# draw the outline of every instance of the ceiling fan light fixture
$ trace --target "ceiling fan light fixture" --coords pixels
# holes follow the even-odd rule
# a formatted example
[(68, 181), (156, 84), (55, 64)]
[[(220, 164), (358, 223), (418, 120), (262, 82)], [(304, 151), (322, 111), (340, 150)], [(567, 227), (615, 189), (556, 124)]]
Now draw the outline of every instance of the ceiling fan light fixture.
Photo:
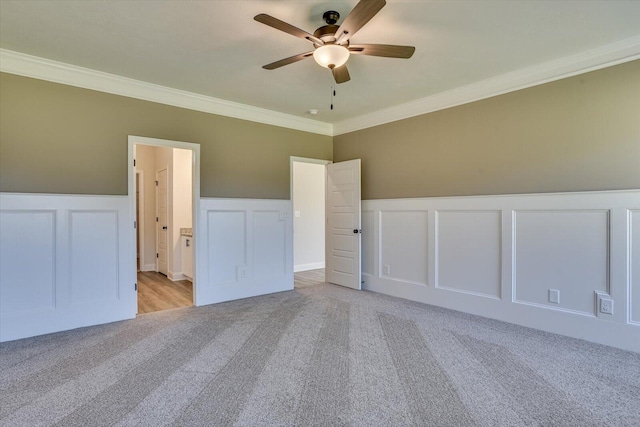
[(340, 67), (346, 63), (350, 54), (348, 49), (344, 46), (333, 44), (326, 44), (316, 48), (313, 54), (314, 59), (320, 66), (331, 69)]

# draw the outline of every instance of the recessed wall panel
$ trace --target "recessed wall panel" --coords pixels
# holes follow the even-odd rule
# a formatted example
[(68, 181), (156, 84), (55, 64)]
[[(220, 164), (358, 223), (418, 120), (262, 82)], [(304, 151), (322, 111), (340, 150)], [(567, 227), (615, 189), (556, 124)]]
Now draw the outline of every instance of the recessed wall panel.
[(285, 237), (285, 221), (280, 220), (280, 216), (279, 211), (254, 211), (253, 216), (253, 229), (254, 271), (256, 278), (261, 278), (278, 277), (285, 274), (286, 264)]
[(630, 318), (632, 322), (640, 324), (640, 210), (632, 210), (630, 213), (630, 265), (630, 298)]
[(209, 275), (209, 281), (212, 286), (237, 282), (237, 267), (246, 265), (246, 211), (208, 211), (208, 229), (207, 244)]
[(501, 211), (437, 211), (437, 234), (436, 249), (437, 271), (437, 287), (454, 289), (466, 292), (497, 298), (501, 298)]
[(93, 302), (112, 300), (118, 298), (118, 211), (70, 211), (69, 215), (70, 233), (70, 279), (71, 301), (72, 305)]
[(361, 241), (362, 273), (372, 275), (375, 273), (374, 267), (375, 259), (375, 251), (374, 240), (375, 232), (374, 211), (362, 211), (362, 236)]
[(1, 264), (0, 273), (0, 309), (3, 314), (7, 314), (38, 309), (54, 308), (55, 278), (55, 213), (50, 211), (32, 212), (10, 211), (2, 211), (0, 215), (0, 260)]
[[(608, 246), (609, 210), (551, 210), (549, 211), (518, 211), (515, 215), (515, 300), (525, 302), (572, 310), (594, 315), (594, 291), (608, 292)], [(559, 290), (559, 304), (549, 302), (549, 289)]]
[(425, 285), (427, 284), (428, 259), (428, 232), (427, 211), (381, 211), (380, 216), (381, 256), (381, 268), (383, 276)]

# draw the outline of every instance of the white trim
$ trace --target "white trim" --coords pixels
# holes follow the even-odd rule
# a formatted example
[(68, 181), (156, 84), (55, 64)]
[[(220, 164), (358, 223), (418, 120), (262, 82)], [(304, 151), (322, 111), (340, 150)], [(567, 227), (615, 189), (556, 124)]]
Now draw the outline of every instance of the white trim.
[[(128, 202), (132, 217), (135, 217), (135, 182), (133, 178), (133, 149), (135, 144), (185, 149), (193, 151), (192, 160), (193, 164), (192, 171), (192, 180), (193, 184), (192, 193), (192, 221), (193, 237), (197, 240), (199, 230), (200, 208), (200, 144), (167, 140), (129, 135), (128, 140)], [(196, 283), (198, 276), (198, 271), (201, 266), (200, 257), (202, 256), (195, 246), (194, 249), (194, 257), (193, 276), (192, 280), (193, 286), (193, 304), (198, 306), (199, 288)], [(135, 240), (132, 240), (132, 249), (135, 254)], [(137, 278), (135, 267), (132, 272), (132, 277)], [(135, 239), (135, 233), (131, 234)], [(145, 268), (150, 266), (145, 264)]]
[(204, 260), (198, 265), (198, 306), (293, 289), (293, 238), (290, 200), (268, 199), (232, 199), (202, 198), (200, 205), (199, 237), (194, 236), (198, 259)]
[(331, 136), (333, 128), (331, 124), (221, 99), (149, 83), (116, 75), (4, 49), (0, 49), (0, 71), (14, 74), (84, 88), (199, 111), (271, 125)]
[(145, 265), (141, 265), (140, 270), (141, 271), (145, 272), (150, 271), (155, 271), (155, 264), (143, 264)]
[(322, 269), (326, 267), (324, 262), (319, 262), (317, 263), (310, 263), (306, 264), (294, 265), (294, 272), (299, 272), (318, 269)]
[(0, 49), (0, 71), (33, 78), (185, 108), (208, 113), (330, 136), (334, 136), (412, 117), (476, 101), (631, 61), (640, 59), (640, 36), (635, 36), (570, 56), (525, 68), (402, 104), (332, 124), (229, 101), (140, 81), (5, 49)]
[[(11, 216), (16, 233), (7, 233), (3, 230), (0, 242), (6, 254), (14, 254), (11, 261), (3, 259), (0, 268), (3, 279), (0, 283), (0, 292), (3, 302), (0, 312), (0, 341), (8, 341), (38, 335), (133, 318), (137, 312), (134, 282), (128, 272), (135, 271), (135, 246), (132, 241), (133, 219), (127, 196), (47, 194), (31, 193), (0, 193), (0, 212)], [(36, 216), (49, 218), (48, 224), (33, 220)], [(29, 253), (28, 257), (15, 257), (22, 253)]]
[(172, 281), (176, 281), (187, 280), (191, 281), (191, 278), (190, 278), (183, 273), (181, 272), (176, 272), (168, 271), (168, 275), (167, 277)]
[[(640, 190), (629, 190), (487, 196), (475, 196), (363, 200), (363, 275), (364, 289), (513, 323), (639, 352), (640, 343), (637, 339), (640, 325), (629, 316), (638, 308), (630, 296), (639, 288), (633, 278), (631, 250), (635, 243), (628, 212), (640, 212)], [(613, 315), (599, 315), (594, 294), (609, 295), (617, 304)], [(385, 215), (390, 212), (402, 213), (420, 211), (427, 213), (426, 230), (423, 222), (403, 221), (401, 216)], [(499, 227), (477, 221), (477, 213), (501, 211)], [(546, 299), (547, 288), (561, 286), (562, 304), (553, 304)], [(459, 214), (445, 229), (437, 217), (444, 212)], [(462, 253), (452, 252), (451, 247), (467, 240), (471, 252)], [(561, 253), (562, 268), (556, 269), (549, 251)], [(412, 231), (410, 239), (394, 234), (408, 230)], [(389, 265), (393, 276), (383, 273), (383, 265)], [(540, 239), (530, 239), (539, 232)]]
[[(327, 160), (294, 156), (290, 156), (290, 201), (291, 207), (290, 209), (293, 213), (293, 191), (294, 177), (293, 166), (294, 162), (307, 163), (311, 164), (326, 165), (333, 163), (331, 160)], [(325, 262), (317, 263), (294, 265), (293, 270), (295, 272), (305, 271), (314, 269), (325, 268)], [(294, 236), (294, 221), (292, 217), (291, 226), (291, 235)], [(292, 239), (293, 253), (295, 253), (294, 239)], [(325, 201), (327, 196), (326, 193), (327, 189), (325, 186)], [(326, 251), (326, 235), (325, 237), (325, 253)], [(326, 167), (325, 169), (325, 184), (326, 182)], [(326, 222), (326, 210), (325, 212), (325, 224)]]
[(591, 50), (563, 58), (507, 73), (409, 102), (339, 122), (333, 125), (333, 132), (334, 136), (429, 113), (523, 89), (631, 61), (640, 58), (640, 36), (636, 36)]

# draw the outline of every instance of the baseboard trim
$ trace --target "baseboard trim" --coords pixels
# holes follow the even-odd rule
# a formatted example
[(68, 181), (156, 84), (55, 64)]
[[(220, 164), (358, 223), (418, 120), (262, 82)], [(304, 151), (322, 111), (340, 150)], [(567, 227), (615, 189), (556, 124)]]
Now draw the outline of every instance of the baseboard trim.
[(311, 263), (295, 265), (294, 268), (294, 272), (299, 272), (317, 269), (320, 269), (325, 268), (325, 262), (318, 262), (314, 263)]

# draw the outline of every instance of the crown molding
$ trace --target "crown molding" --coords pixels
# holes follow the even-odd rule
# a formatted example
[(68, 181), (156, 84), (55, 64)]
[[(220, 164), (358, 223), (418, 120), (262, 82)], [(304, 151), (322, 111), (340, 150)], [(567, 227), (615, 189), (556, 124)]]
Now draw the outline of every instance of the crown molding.
[(335, 136), (432, 112), (476, 101), (546, 83), (627, 62), (640, 58), (640, 35), (577, 54), (504, 74), (420, 99), (339, 122), (333, 125), (333, 135)]
[(120, 76), (4, 49), (0, 49), (0, 71), (8, 73), (114, 94), (173, 106), (271, 125), (329, 136), (333, 134), (331, 124), (265, 109), (180, 90), (170, 88)]
[(335, 136), (437, 111), (546, 83), (631, 61), (640, 58), (640, 35), (567, 57), (507, 73), (413, 101), (352, 118), (333, 124), (314, 120), (153, 84), (0, 48), (0, 71), (133, 98), (214, 114), (329, 136)]

